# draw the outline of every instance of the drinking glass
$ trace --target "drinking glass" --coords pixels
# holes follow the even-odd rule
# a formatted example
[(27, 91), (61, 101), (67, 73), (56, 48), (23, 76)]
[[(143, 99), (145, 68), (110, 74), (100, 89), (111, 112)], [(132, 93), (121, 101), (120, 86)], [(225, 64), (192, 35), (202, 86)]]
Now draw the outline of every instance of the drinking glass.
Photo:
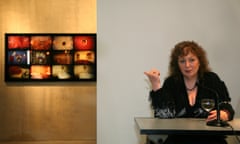
[(210, 112), (213, 108), (214, 110), (215, 104), (215, 100), (213, 99), (207, 98), (205, 98), (201, 100), (201, 105), (204, 110), (208, 112)]

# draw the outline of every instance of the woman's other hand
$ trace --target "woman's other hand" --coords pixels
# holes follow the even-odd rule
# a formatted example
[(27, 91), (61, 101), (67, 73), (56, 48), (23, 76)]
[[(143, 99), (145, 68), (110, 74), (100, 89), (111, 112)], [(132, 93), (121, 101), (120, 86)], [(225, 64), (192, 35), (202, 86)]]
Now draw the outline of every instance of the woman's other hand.
[[(218, 111), (214, 110), (210, 112), (208, 116), (207, 121), (211, 121), (217, 119), (217, 112)], [(226, 111), (220, 110), (220, 119), (224, 121), (228, 121), (229, 120), (228, 113)]]
[(149, 79), (152, 85), (153, 92), (154, 91), (155, 91), (159, 89), (160, 89), (160, 73), (157, 69), (153, 69), (151, 70), (143, 73), (149, 78)]

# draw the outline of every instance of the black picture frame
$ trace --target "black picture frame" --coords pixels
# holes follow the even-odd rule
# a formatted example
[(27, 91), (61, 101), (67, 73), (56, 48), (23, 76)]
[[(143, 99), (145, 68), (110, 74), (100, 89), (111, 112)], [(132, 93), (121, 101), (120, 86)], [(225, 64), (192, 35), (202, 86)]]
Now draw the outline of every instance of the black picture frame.
[(69, 81), (74, 81), (78, 82), (85, 81), (96, 81), (97, 75), (96, 76), (97, 54), (97, 47), (96, 49), (97, 38), (96, 33), (5, 33), (5, 82), (31, 82), (35, 81), (44, 82)]

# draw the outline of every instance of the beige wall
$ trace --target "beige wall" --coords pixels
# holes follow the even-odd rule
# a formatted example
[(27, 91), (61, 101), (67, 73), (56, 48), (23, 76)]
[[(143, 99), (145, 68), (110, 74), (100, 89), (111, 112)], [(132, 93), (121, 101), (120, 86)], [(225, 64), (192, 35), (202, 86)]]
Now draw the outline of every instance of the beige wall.
[(82, 83), (78, 82), (72, 83), (61, 83), (57, 82), (47, 83), (12, 83), (8, 84), (4, 82), (4, 33), (63, 33), (96, 33), (96, 0), (0, 0), (0, 54), (1, 58), (0, 63), (0, 122), (0, 144), (6, 143), (12, 141), (26, 143), (25, 141), (31, 141), (28, 143), (49, 143), (53, 144), (55, 143), (96, 144), (96, 82)]

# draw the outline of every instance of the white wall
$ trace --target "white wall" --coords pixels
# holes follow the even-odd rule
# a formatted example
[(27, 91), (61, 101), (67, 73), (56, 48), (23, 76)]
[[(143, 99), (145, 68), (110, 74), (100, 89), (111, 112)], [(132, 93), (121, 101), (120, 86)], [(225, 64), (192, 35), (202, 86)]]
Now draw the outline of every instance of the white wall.
[(97, 14), (98, 19), (97, 23), (98, 35), (98, 69), (97, 92), (97, 144), (138, 144), (144, 142), (144, 137), (140, 136), (137, 129), (134, 121), (134, 117), (141, 117), (152, 116), (148, 100), (148, 96), (149, 86), (143, 73), (145, 71), (155, 67), (161, 70), (162, 78), (162, 82), (166, 75), (168, 66), (170, 50), (177, 42), (184, 40), (194, 40), (200, 43), (207, 51), (211, 66), (214, 71), (218, 73), (228, 86), (233, 101), (232, 103), (234, 107), (240, 107), (239, 89), (240, 81), (239, 75), (240, 71), (239, 57), (240, 51), (240, 0), (167, 0), (98, 0), (97, 5)]

